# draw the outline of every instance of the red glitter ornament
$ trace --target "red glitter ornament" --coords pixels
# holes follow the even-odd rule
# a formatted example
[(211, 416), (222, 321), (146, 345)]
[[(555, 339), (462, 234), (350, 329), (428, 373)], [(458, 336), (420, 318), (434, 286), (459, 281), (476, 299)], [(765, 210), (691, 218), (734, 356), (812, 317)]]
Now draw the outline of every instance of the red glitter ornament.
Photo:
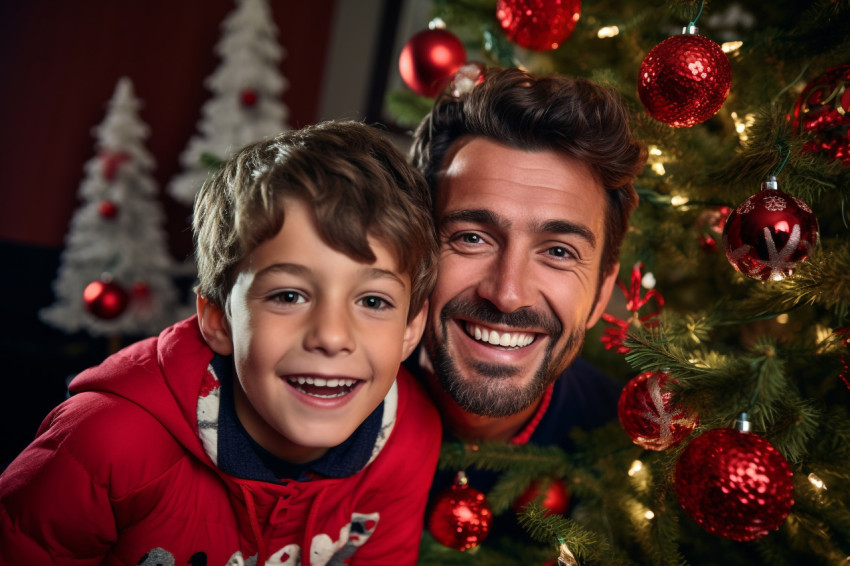
[(815, 138), (804, 144), (804, 150), (814, 153), (823, 153), (831, 159), (839, 160), (846, 166), (850, 164), (850, 92), (850, 63), (829, 70), (807, 85), (797, 100), (791, 117), (792, 135), (810, 134)]
[(98, 318), (106, 320), (112, 319), (121, 315), (125, 310), (128, 304), (129, 298), (125, 290), (119, 285), (113, 281), (109, 280), (98, 280), (90, 283), (86, 286), (83, 292), (83, 299), (86, 309), (92, 314)]
[(571, 35), (580, 19), (581, 7), (581, 0), (498, 0), (496, 7), (497, 18), (508, 39), (522, 47), (539, 52), (555, 49)]
[(721, 207), (704, 210), (699, 216), (695, 225), (699, 233), (699, 246), (703, 251), (711, 253), (717, 252), (719, 248), (718, 243), (722, 238), (722, 233), (727, 219), (732, 209), (726, 205)]
[(437, 496), (428, 519), (428, 530), (437, 541), (448, 547), (463, 551), (473, 548), (478, 545), (488, 536), (492, 521), (492, 512), (482, 492), (468, 486), (466, 475), (459, 471), (455, 484)]
[(403, 48), (399, 58), (399, 71), (406, 85), (419, 95), (430, 97), (436, 97), (452, 79), (455, 74), (466, 61), (466, 51), (462, 42), (452, 33), (443, 29), (431, 29), (421, 31), (410, 38)]
[(683, 451), (677, 463), (674, 482), (676, 494), (685, 512), (706, 531), (717, 536), (738, 541), (749, 541), (766, 535), (777, 528), (785, 520), (793, 503), (793, 488), (792, 473), (785, 459), (768, 441), (753, 433), (732, 429), (716, 429), (696, 437)]
[(640, 66), (638, 84), (638, 94), (647, 111), (653, 118), (675, 127), (690, 127), (708, 120), (720, 109), (730, 92), (732, 76), (728, 58), (718, 44), (697, 34), (695, 27), (690, 26), (681, 34), (670, 37), (654, 47), (645, 57)]
[(258, 98), (256, 91), (252, 89), (244, 89), (240, 94), (240, 102), (243, 107), (252, 107), (256, 105)]
[(779, 190), (774, 176), (762, 185), (760, 192), (746, 199), (729, 215), (723, 231), (723, 241), (727, 258), (736, 270), (751, 278), (759, 280), (782, 280), (794, 273), (798, 263), (809, 257), (819, 241), (819, 229), (817, 219), (806, 203)]
[[(562, 480), (554, 477), (546, 486), (545, 482), (540, 480), (533, 482), (525, 492), (515, 500), (512, 506), (515, 512), (520, 513), (526, 505), (540, 498), (540, 505), (543, 509), (547, 509), (544, 516), (552, 514), (563, 514), (569, 509), (570, 494)], [(545, 485), (545, 492), (540, 489)]]
[(103, 200), (100, 204), (98, 208), (98, 212), (100, 216), (104, 218), (111, 219), (115, 218), (118, 214), (119, 210), (116, 204), (111, 201), (107, 200)]
[(697, 419), (689, 415), (687, 411), (674, 404), (672, 400), (672, 393), (663, 389), (670, 374), (663, 372), (644, 372), (632, 379), (622, 390), (618, 404), (618, 417), (622, 427), (635, 444), (647, 450), (662, 451), (679, 443), (687, 437), (697, 424)]

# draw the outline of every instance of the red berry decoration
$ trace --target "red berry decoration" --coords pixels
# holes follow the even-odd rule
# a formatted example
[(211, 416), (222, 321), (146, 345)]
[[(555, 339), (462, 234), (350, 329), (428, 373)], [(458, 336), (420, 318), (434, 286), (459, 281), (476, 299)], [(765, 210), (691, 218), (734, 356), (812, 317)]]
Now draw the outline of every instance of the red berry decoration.
[(473, 548), (481, 543), (489, 533), (492, 521), (492, 512), (482, 492), (468, 486), (464, 472), (459, 472), (455, 484), (437, 496), (428, 519), (428, 530), (437, 541), (448, 547), (463, 551)]
[(850, 165), (850, 89), (850, 63), (829, 70), (806, 86), (796, 102), (791, 118), (793, 135), (813, 134), (814, 139), (804, 144), (804, 149), (813, 153), (823, 153), (831, 159), (838, 159), (846, 166)]
[(443, 29), (430, 29), (419, 32), (412, 37), (403, 48), (399, 58), (399, 70), (402, 78), (409, 88), (418, 94), (428, 97), (436, 97), (452, 79), (461, 66), (466, 63), (466, 51), (462, 42), (453, 34)]
[(760, 192), (746, 199), (730, 214), (723, 231), (723, 239), (726, 256), (735, 269), (748, 277), (759, 280), (781, 280), (793, 274), (798, 263), (809, 257), (817, 245), (819, 238), (819, 229), (817, 219), (806, 203), (779, 190), (774, 176), (763, 184)]
[(655, 119), (675, 127), (690, 127), (708, 120), (720, 109), (730, 92), (732, 76), (728, 58), (718, 44), (697, 34), (695, 27), (689, 26), (683, 34), (670, 37), (654, 47), (645, 57), (640, 66), (638, 84), (638, 94), (648, 113)]
[(647, 450), (662, 451), (681, 442), (689, 435), (697, 423), (697, 419), (688, 415), (687, 411), (675, 405), (672, 400), (672, 393), (663, 389), (670, 374), (663, 372), (645, 372), (635, 377), (626, 385), (621, 393), (618, 404), (618, 417), (623, 428), (635, 444)]
[(793, 488), (792, 473), (785, 459), (768, 441), (753, 433), (732, 429), (716, 429), (696, 437), (683, 451), (676, 466), (674, 483), (677, 496), (687, 515), (708, 532), (717, 536), (738, 541), (749, 541), (766, 535), (777, 528), (785, 520), (793, 503)]
[[(514, 501), (513, 506), (514, 511), (518, 513), (522, 512), (523, 508), (533, 501), (541, 499), (540, 504), (542, 508), (547, 510), (544, 516), (552, 514), (563, 514), (569, 509), (570, 494), (562, 480), (554, 477), (546, 486), (546, 482), (539, 480), (532, 483), (524, 494), (523, 494)], [(545, 485), (545, 494), (540, 488)]]
[(508, 39), (522, 47), (536, 51), (554, 50), (572, 34), (580, 18), (581, 8), (581, 0), (498, 0), (496, 6), (497, 18)]
[(100, 216), (104, 218), (111, 219), (115, 218), (118, 214), (119, 210), (117, 206), (114, 202), (107, 200), (103, 200), (100, 204), (98, 208), (98, 212)]
[(112, 319), (121, 315), (126, 309), (129, 299), (128, 295), (124, 289), (112, 280), (100, 280), (89, 283), (85, 288), (83, 292), (83, 298), (86, 309), (92, 314), (98, 318), (106, 320)]
[(256, 91), (252, 89), (244, 89), (240, 95), (240, 101), (243, 107), (252, 107), (256, 105), (258, 98)]

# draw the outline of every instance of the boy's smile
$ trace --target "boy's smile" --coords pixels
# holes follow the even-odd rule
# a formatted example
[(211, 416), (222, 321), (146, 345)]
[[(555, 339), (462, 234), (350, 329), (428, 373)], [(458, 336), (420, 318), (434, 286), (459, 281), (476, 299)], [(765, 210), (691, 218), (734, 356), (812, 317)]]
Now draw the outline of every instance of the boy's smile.
[[(359, 262), (325, 244), (316, 230), (311, 209), (298, 199), (286, 198), (284, 223), (278, 234), (256, 247), (241, 263), (228, 301), (225, 340), (208, 339), (212, 348), (220, 354), (233, 354), (238, 380), (235, 389), (237, 414), (250, 435), (264, 448), (290, 462), (311, 461), (348, 438), (385, 397), (393, 383), (402, 360), (413, 350), (421, 335), (425, 314), (424, 310), (408, 324), (408, 313), (411, 285), (408, 274), (399, 272), (394, 254), (379, 240), (369, 237), (371, 248), (377, 259), (372, 264)], [(221, 311), (209, 303), (201, 311), (202, 323)]]

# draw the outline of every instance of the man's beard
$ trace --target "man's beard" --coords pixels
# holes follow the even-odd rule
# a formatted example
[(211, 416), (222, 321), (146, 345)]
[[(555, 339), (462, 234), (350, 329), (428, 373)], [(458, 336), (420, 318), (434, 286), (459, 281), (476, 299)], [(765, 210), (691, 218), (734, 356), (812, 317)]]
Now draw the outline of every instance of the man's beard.
[[(424, 345), (433, 364), (438, 382), (451, 398), (465, 411), (488, 417), (506, 417), (522, 411), (543, 395), (545, 389), (559, 377), (562, 370), (572, 363), (584, 344), (584, 333), (582, 328), (574, 329), (559, 352), (554, 352), (556, 343), (563, 334), (563, 326), (553, 315), (539, 313), (527, 308), (511, 313), (503, 313), (487, 302), (476, 303), (457, 297), (447, 303), (440, 312), (440, 322), (443, 340), (438, 342), (434, 328), (427, 329)], [(519, 373), (520, 369), (506, 364), (479, 362), (473, 362), (472, 367), (479, 379), (465, 379), (450, 354), (447, 342), (447, 321), (458, 316), (495, 325), (504, 325), (520, 329), (533, 327), (543, 329), (549, 339), (543, 359), (530, 382), (524, 385), (517, 385), (510, 379)]]

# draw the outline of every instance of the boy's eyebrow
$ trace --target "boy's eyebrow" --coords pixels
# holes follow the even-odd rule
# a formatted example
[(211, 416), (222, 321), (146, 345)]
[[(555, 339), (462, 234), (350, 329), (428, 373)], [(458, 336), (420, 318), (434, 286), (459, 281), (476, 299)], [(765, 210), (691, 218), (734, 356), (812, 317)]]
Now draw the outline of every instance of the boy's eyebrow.
[[(440, 219), (439, 225), (441, 229), (452, 222), (467, 222), (492, 225), (508, 231), (511, 226), (510, 222), (491, 211), (486, 209), (466, 209), (452, 212), (445, 215)], [(575, 234), (586, 240), (591, 247), (596, 248), (597, 239), (594, 233), (586, 225), (564, 220), (548, 220), (532, 226), (536, 233), (548, 233)]]
[[(272, 273), (281, 272), (299, 276), (307, 276), (311, 270), (303, 265), (283, 262), (270, 265), (257, 272), (256, 279)], [(398, 274), (390, 270), (373, 267), (365, 267), (360, 271), (369, 279), (389, 278), (394, 280), (404, 288), (406, 284)]]

